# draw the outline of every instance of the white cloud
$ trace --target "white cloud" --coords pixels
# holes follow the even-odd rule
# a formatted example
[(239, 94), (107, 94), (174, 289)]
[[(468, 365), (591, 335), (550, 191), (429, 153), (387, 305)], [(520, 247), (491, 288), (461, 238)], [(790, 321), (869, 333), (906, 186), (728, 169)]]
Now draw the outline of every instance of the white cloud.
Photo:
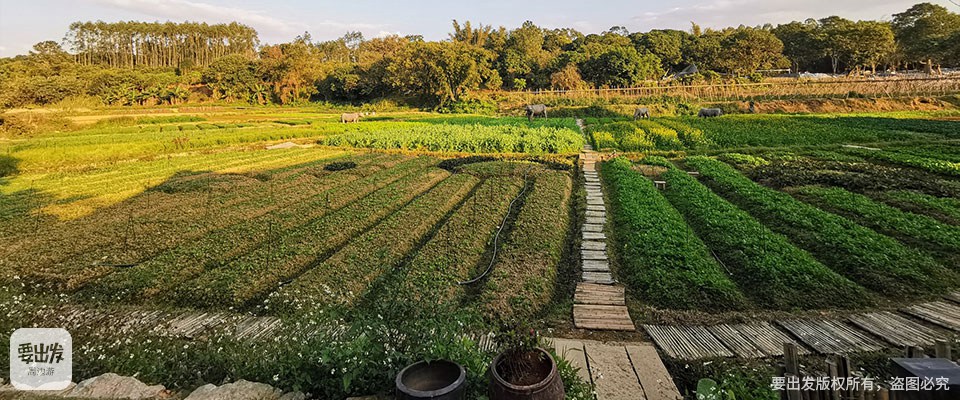
[(821, 18), (833, 15), (838, 15), (850, 19), (890, 20), (893, 13), (902, 12), (914, 4), (916, 0), (893, 0), (866, 2), (859, 0), (809, 0), (805, 1), (787, 0), (733, 0), (703, 1), (699, 0), (694, 4), (682, 7), (674, 7), (658, 11), (646, 12), (632, 18), (644, 30), (662, 28), (675, 28), (684, 29), (689, 28), (691, 20), (705, 27), (719, 28), (743, 24), (750, 26), (763, 24), (768, 22), (775, 24), (810, 18)]
[(356, 23), (327, 20), (308, 23), (269, 16), (267, 11), (217, 5), (198, 1), (184, 0), (93, 0), (103, 5), (159, 18), (212, 22), (228, 22), (235, 21), (251, 26), (261, 34), (261, 39), (270, 42), (290, 40), (292, 36), (308, 31), (317, 36), (339, 35), (347, 31), (376, 31), (383, 28), (380, 24)]

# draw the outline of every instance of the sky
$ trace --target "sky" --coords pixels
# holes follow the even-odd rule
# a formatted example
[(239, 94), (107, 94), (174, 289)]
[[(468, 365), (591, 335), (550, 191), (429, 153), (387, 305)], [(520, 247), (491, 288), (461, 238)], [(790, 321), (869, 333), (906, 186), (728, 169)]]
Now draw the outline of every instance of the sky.
[[(333, 40), (348, 31), (360, 31), (368, 38), (392, 34), (421, 34), (428, 40), (445, 39), (451, 30), (451, 19), (514, 28), (528, 20), (547, 28), (570, 27), (585, 33), (598, 33), (615, 26), (624, 26), (631, 32), (670, 28), (688, 30), (692, 20), (703, 27), (719, 28), (743, 24), (753, 26), (769, 22), (774, 24), (837, 15), (850, 19), (889, 20), (893, 14), (903, 11), (921, 0), (657, 0), (480, 0), (468, 1), (432, 0), (403, 0), (383, 1), (361, 0), (276, 0), (270, 1), (232, 0), (0, 0), (0, 57), (26, 54), (34, 43), (46, 40), (61, 41), (72, 22), (101, 20), (109, 22), (125, 20), (150, 21), (199, 21), (211, 23), (237, 21), (256, 28), (262, 44), (287, 42), (306, 31), (316, 40)], [(960, 13), (960, 0), (928, 0)]]

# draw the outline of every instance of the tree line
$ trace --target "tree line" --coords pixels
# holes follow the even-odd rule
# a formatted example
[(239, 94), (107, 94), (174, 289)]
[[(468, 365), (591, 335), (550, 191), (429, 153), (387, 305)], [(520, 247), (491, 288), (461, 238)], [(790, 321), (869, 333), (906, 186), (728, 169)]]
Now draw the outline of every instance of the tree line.
[[(892, 21), (854, 21), (836, 16), (781, 24), (705, 30), (695, 24), (687, 31), (665, 29), (631, 33), (624, 26), (586, 35), (570, 28), (546, 29), (528, 21), (514, 29), (455, 21), (447, 40), (426, 41), (420, 36), (391, 36), (368, 39), (356, 31), (334, 40), (316, 42), (307, 32), (288, 43), (261, 46), (253, 29), (236, 23), (213, 25), (193, 23), (73, 23), (64, 43), (42, 42), (30, 54), (0, 60), (0, 104), (7, 106), (51, 103), (69, 96), (95, 96), (106, 104), (143, 104), (184, 101), (193, 97), (264, 104), (286, 104), (315, 100), (356, 102), (388, 97), (408, 99), (440, 107), (454, 107), (477, 99), (475, 94), (485, 90), (572, 89), (688, 84), (726, 80), (762, 80), (761, 71), (789, 68), (792, 72), (871, 73), (908, 68), (936, 73), (944, 66), (960, 66), (960, 15), (937, 5), (921, 3), (893, 16)], [(671, 74), (695, 64), (698, 72), (671, 80)]]
[(76, 61), (84, 66), (93, 64), (124, 68), (143, 67), (175, 67), (179, 68), (208, 65), (214, 60), (229, 54), (241, 54), (252, 57), (258, 44), (257, 32), (253, 28), (237, 23), (209, 25), (205, 23), (168, 23), (126, 22), (109, 23), (99, 21), (95, 22), (78, 22), (71, 24), (64, 41), (75, 56)]

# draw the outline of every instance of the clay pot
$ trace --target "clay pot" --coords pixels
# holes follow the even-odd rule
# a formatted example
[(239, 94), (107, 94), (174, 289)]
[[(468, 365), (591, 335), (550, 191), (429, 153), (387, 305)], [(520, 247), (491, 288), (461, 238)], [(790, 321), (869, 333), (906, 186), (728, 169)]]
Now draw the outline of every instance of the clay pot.
[(563, 384), (558, 373), (556, 364), (552, 356), (542, 348), (537, 348), (532, 351), (541, 356), (528, 357), (527, 363), (534, 361), (525, 371), (524, 382), (517, 384), (510, 382), (502, 376), (501, 368), (509, 353), (502, 353), (495, 358), (489, 367), (490, 379), (490, 400), (563, 400), (565, 396)]
[(396, 378), (396, 392), (398, 400), (430, 399), (455, 400), (461, 400), (465, 398), (466, 388), (466, 373), (463, 367), (456, 363), (444, 360), (421, 361), (408, 366), (399, 373)]

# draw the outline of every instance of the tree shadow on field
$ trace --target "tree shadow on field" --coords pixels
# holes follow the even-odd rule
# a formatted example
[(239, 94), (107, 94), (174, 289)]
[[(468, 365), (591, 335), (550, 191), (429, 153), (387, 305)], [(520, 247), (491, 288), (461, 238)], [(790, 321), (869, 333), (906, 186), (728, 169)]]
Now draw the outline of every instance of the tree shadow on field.
[[(382, 160), (376, 155), (360, 154), (346, 158), (364, 162), (361, 167), (340, 171), (326, 171), (324, 165), (344, 159), (339, 157), (300, 163), (273, 169), (238, 173), (224, 173), (201, 170), (180, 171), (134, 195), (117, 203), (95, 208), (88, 214), (67, 221), (39, 211), (42, 207), (63, 205), (68, 199), (55, 199), (52, 194), (33, 189), (0, 196), (0, 237), (8, 246), (0, 247), (0, 265), (14, 266), (0, 273), (21, 276), (38, 291), (75, 292), (81, 300), (95, 297), (99, 301), (142, 302), (144, 291), (130, 290), (125, 298), (118, 290), (136, 287), (155, 276), (142, 274), (161, 264), (155, 263), (149, 268), (141, 265), (155, 257), (175, 248), (192, 244), (215, 232), (263, 215), (263, 208), (281, 202), (279, 209), (296, 205), (286, 197), (308, 185), (322, 185), (324, 178), (336, 175), (355, 175), (357, 179), (380, 169)], [(213, 248), (198, 252), (188, 261), (199, 265), (201, 271), (208, 266), (202, 263), (223, 249)], [(163, 266), (167, 272), (192, 267), (187, 260)], [(126, 275), (122, 285), (105, 284), (109, 275)], [(281, 233), (270, 228), (268, 234), (259, 236), (256, 240), (270, 240)]]
[(4, 185), (8, 182), (5, 178), (16, 174), (19, 172), (18, 168), (20, 160), (12, 156), (0, 154), (0, 185)]

